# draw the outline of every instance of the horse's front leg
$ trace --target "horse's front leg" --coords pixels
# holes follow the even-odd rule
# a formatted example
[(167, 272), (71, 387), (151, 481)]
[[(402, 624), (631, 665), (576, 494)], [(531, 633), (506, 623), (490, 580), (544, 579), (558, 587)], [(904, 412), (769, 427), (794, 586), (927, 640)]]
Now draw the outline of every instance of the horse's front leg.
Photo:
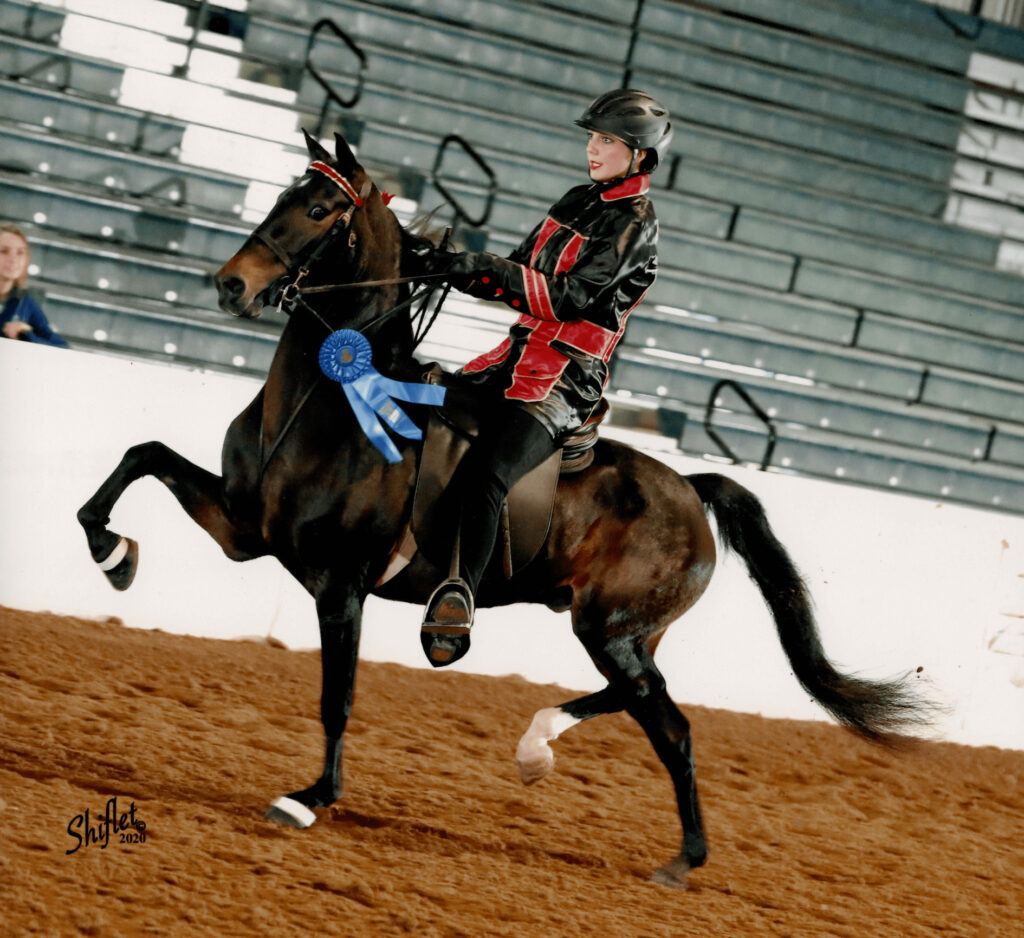
[(312, 786), (277, 799), (266, 813), (267, 817), (282, 823), (301, 828), (309, 827), (316, 819), (313, 808), (330, 805), (340, 797), (343, 789), (342, 770), (343, 735), (352, 707), (361, 623), (363, 597), (352, 588), (319, 597), (317, 603), (321, 640), (322, 675), (321, 718), (325, 734), (325, 756), (322, 774)]
[(85, 531), (92, 556), (116, 589), (125, 590), (132, 583), (137, 565), (138, 544), (107, 529), (110, 514), (117, 501), (130, 484), (146, 475), (153, 475), (165, 484), (192, 519), (209, 533), (231, 559), (242, 560), (261, 555), (265, 551), (254, 532), (241, 530), (231, 517), (227, 508), (222, 478), (192, 463), (162, 443), (150, 442), (132, 447), (124, 455), (119, 465), (76, 515)]

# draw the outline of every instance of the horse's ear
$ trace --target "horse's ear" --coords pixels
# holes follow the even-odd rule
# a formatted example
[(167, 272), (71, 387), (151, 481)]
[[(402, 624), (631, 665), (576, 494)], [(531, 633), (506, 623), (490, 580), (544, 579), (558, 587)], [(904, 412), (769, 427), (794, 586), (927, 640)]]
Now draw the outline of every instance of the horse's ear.
[(303, 133), (308, 151), (312, 161), (327, 161), (331, 160), (330, 153), (303, 128)]
[(345, 176), (353, 176), (357, 167), (359, 166), (358, 160), (345, 139), (340, 133), (335, 132), (337, 167)]

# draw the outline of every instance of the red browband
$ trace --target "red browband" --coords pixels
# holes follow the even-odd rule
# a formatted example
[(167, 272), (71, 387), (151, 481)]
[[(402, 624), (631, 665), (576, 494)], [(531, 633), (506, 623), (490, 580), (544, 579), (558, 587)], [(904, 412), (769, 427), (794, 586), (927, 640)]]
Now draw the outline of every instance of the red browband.
[(358, 194), (350, 182), (336, 170), (329, 165), (321, 161), (315, 161), (310, 164), (309, 169), (317, 171), (325, 175), (342, 189), (356, 207), (362, 207), (364, 203), (362, 198)]

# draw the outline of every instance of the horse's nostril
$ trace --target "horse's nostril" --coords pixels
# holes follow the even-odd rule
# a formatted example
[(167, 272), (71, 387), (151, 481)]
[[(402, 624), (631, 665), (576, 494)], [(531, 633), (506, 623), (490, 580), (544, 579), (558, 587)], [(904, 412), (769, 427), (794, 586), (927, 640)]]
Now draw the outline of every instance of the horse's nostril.
[(233, 276), (223, 278), (217, 277), (217, 282), (218, 290), (222, 298), (230, 300), (235, 300), (244, 294), (245, 290), (245, 283), (240, 277)]

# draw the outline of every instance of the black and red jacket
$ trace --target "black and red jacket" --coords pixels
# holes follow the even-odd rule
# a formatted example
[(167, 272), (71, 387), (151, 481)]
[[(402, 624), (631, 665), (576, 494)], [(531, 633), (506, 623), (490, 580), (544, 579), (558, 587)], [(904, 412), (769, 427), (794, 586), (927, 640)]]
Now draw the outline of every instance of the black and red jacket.
[(544, 401), (556, 386), (581, 423), (598, 402), (608, 378), (608, 362), (630, 315), (656, 279), (658, 222), (648, 197), (649, 176), (637, 175), (626, 179), (575, 187), (552, 206), (546, 217), (506, 259), (484, 253), (471, 253), (461, 257), (453, 283), (459, 290), (484, 299), (500, 301), (522, 313), (501, 345), (466, 364), (460, 372), (474, 382), (499, 387), (506, 398), (526, 402)]

